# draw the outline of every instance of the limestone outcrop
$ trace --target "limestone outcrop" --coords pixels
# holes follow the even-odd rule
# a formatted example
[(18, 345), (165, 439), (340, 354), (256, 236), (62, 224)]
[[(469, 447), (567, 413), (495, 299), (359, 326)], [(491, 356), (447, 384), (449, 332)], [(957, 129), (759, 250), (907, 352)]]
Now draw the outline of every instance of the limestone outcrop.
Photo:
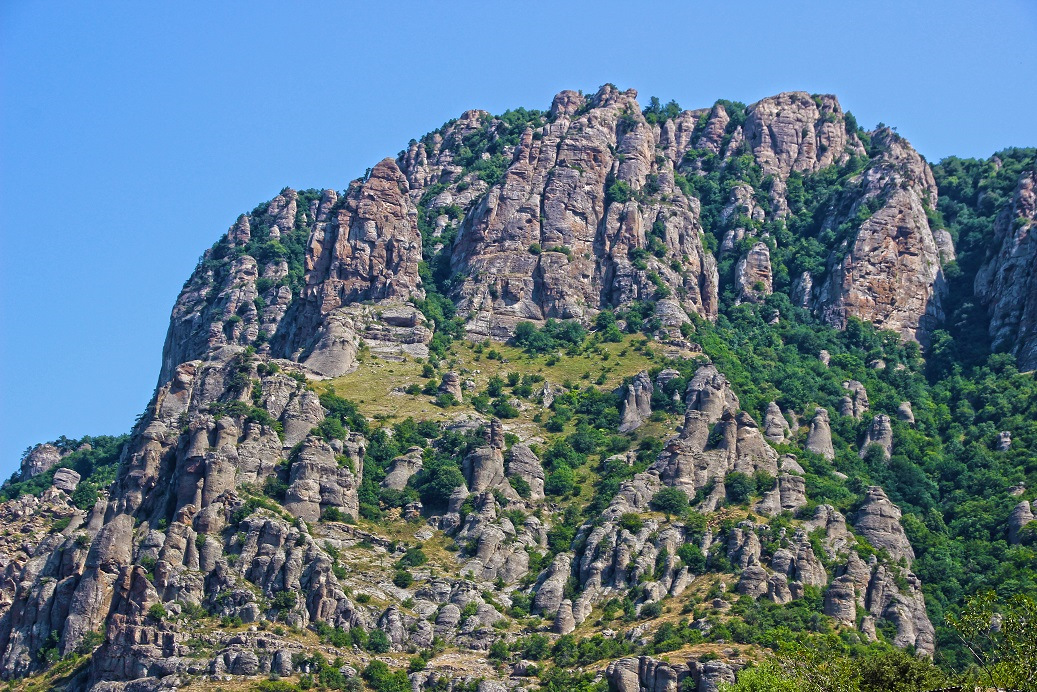
[(991, 314), (990, 333), (993, 350), (1006, 350), (1015, 354), (1021, 370), (1037, 370), (1037, 234), (1034, 229), (1037, 224), (1037, 169), (1032, 169), (1023, 175), (1019, 181), (1012, 203), (997, 216), (995, 223), (995, 246), (976, 276), (975, 292)]
[(620, 424), (618, 431), (622, 433), (630, 432), (640, 427), (651, 414), (651, 400), (653, 392), (653, 385), (646, 371), (642, 371), (635, 376), (632, 382), (623, 388), (623, 399)]
[(811, 422), (808, 436), (805, 445), (806, 449), (822, 456), (829, 460), (834, 459), (835, 455), (831, 432), (830, 421), (827, 409), (818, 406)]

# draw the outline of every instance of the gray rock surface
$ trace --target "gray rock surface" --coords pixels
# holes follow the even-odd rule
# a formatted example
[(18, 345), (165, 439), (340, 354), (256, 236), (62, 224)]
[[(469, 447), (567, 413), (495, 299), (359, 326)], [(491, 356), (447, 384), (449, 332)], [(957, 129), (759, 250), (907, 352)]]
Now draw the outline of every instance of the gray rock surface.
[(651, 400), (653, 392), (653, 386), (647, 372), (643, 371), (635, 375), (632, 382), (623, 388), (622, 397), (621, 418), (618, 432), (623, 433), (628, 433), (640, 427), (648, 418), (651, 414)]
[(1035, 519), (1030, 503), (1024, 500), (1017, 504), (1010, 515), (1008, 528), (1009, 542), (1014, 545), (1019, 543), (1022, 529)]
[(1005, 208), (997, 217), (994, 228), (996, 248), (977, 273), (974, 290), (991, 315), (990, 332), (994, 350), (1008, 350), (1017, 356), (1019, 369), (1025, 371), (1037, 369), (1037, 234), (1033, 231), (1037, 222), (1037, 168), (1025, 172), (1020, 179), (1011, 205)]
[(864, 458), (871, 446), (876, 444), (882, 451), (883, 457), (888, 461), (892, 453), (893, 445), (893, 434), (891, 421), (888, 415), (882, 414), (876, 414), (866, 430), (859, 454), (860, 458)]
[(854, 527), (859, 534), (875, 547), (885, 549), (894, 560), (904, 559), (909, 566), (915, 555), (900, 522), (902, 511), (889, 500), (882, 488), (875, 486), (870, 486), (861, 505), (857, 512)]
[(808, 436), (805, 444), (805, 448), (830, 460), (834, 459), (835, 455), (831, 432), (830, 421), (827, 409), (818, 406), (811, 422)]

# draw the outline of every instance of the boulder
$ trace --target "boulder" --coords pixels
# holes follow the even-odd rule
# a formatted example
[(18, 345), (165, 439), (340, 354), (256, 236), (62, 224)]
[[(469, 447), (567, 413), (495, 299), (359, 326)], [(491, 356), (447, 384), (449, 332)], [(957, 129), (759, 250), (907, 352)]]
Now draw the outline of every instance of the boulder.
[(53, 486), (58, 489), (70, 494), (75, 490), (78, 485), (81, 478), (80, 474), (71, 469), (65, 468), (60, 468), (54, 471), (53, 480)]

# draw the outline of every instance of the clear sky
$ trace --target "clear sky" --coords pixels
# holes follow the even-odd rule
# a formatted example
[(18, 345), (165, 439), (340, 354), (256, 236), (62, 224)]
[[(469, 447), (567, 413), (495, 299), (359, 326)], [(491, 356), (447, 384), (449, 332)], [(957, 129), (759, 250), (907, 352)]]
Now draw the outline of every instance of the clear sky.
[(724, 98), (749, 102), (786, 90), (832, 93), (869, 128), (880, 120), (896, 127), (932, 162), (947, 155), (986, 156), (1005, 146), (1037, 145), (1037, 3), (1032, 0), (902, 2), (558, 2), (292, 2), (62, 2), (2, 0), (0, 15), (0, 476), (9, 476), (26, 446), (62, 435), (117, 434), (128, 430), (153, 393), (170, 308), (200, 255), (237, 217), (286, 186), (343, 188), (367, 167), (466, 109), (548, 108), (554, 93), (567, 88), (591, 91), (608, 82), (693, 108)]

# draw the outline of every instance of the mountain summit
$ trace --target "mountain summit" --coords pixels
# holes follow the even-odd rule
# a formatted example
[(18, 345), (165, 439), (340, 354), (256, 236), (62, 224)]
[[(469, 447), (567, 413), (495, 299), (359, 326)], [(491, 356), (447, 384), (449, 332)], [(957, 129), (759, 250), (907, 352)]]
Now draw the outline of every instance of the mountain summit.
[(3, 491), (6, 534), (0, 541), (0, 676), (91, 690), (210, 689), (248, 683), (266, 689), (434, 690), (612, 686), (622, 692), (712, 691), (783, 643), (824, 644), (839, 655), (883, 655), (937, 675), (929, 657), (963, 662), (945, 619), (989, 583), (977, 575), (999, 568), (1012, 593), (1033, 587), (1033, 525), (1037, 392), (1030, 370), (1037, 368), (1037, 265), (1034, 149), (1007, 150), (986, 161), (951, 159), (933, 167), (890, 127), (864, 131), (834, 96), (788, 92), (748, 105), (727, 101), (691, 111), (606, 84), (593, 95), (563, 90), (546, 110), (468, 111), (375, 165), (345, 190), (286, 190), (238, 219), (201, 258), (173, 307), (155, 396), (128, 437), (57, 441), (33, 447)]

